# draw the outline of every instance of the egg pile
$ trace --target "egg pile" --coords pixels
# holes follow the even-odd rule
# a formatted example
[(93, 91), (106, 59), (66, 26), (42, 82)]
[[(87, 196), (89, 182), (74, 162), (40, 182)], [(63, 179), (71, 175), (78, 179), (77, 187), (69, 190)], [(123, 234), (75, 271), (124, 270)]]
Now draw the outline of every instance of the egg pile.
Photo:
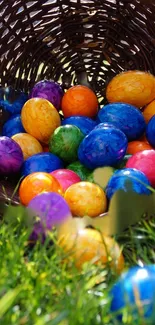
[[(19, 189), (20, 202), (41, 219), (34, 228), (35, 237), (63, 221), (63, 226), (67, 218), (88, 216), (94, 218), (106, 212), (110, 201), (116, 191), (120, 189), (128, 192), (127, 180), (130, 180), (133, 189), (136, 193), (150, 195), (149, 185), (155, 187), (155, 77), (147, 72), (133, 71), (128, 71), (117, 75), (109, 83), (106, 90), (106, 98), (109, 103), (100, 108), (98, 98), (91, 88), (81, 85), (76, 85), (71, 87), (65, 92), (57, 82), (46, 80), (41, 81), (35, 84), (28, 97), (25, 94), (25, 101), (21, 105), (8, 104), (4, 101), (0, 101), (0, 105), (12, 115), (4, 124), (0, 138), (0, 175), (7, 176), (17, 173), (22, 179)], [(108, 262), (108, 258), (102, 236), (103, 236), (113, 260), (117, 260), (117, 264), (121, 270), (124, 266), (122, 253), (116, 242), (93, 229), (74, 230), (69, 232), (65, 236), (65, 227), (58, 237), (58, 243), (67, 252), (74, 245), (74, 257), (76, 264), (81, 266), (84, 262), (94, 260), (104, 263)], [(101, 169), (109, 168), (111, 177), (98, 180), (97, 172)], [(79, 257), (83, 252), (83, 257)]]

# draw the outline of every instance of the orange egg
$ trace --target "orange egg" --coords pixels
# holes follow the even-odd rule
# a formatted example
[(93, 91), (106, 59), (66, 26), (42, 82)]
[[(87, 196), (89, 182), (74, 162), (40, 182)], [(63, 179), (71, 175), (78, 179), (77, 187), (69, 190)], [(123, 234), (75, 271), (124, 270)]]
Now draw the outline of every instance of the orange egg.
[(32, 136), (26, 133), (20, 133), (13, 136), (12, 137), (13, 140), (17, 143), (18, 143), (21, 148), (23, 153), (24, 159), (26, 159), (38, 153), (44, 152), (43, 151), (43, 149), (41, 145), (37, 139), (36, 139)]
[(143, 115), (145, 119), (145, 120), (147, 124), (150, 120), (155, 114), (155, 101), (154, 99), (151, 103), (144, 108)]
[(84, 229), (80, 229), (77, 233), (69, 231), (67, 233), (59, 230), (58, 239), (58, 245), (67, 253), (69, 253), (69, 259), (74, 260), (76, 267), (80, 269), (86, 262), (90, 262), (94, 264), (100, 263), (105, 264), (109, 263), (111, 267), (115, 269), (119, 274), (124, 267), (124, 259), (120, 248), (118, 244), (110, 237), (104, 236), (98, 231), (94, 229), (86, 228)]
[(107, 201), (106, 196), (104, 192), (98, 185), (88, 182), (79, 182), (69, 187), (65, 193), (64, 197), (68, 204), (70, 208), (72, 213), (74, 216), (83, 217), (83, 216), (96, 217), (102, 213), (106, 212), (107, 205)]
[(115, 102), (122, 102), (134, 105), (137, 107), (143, 107), (155, 99), (155, 77), (149, 73), (145, 72), (137, 71), (127, 71), (129, 72), (125, 72), (121, 73), (114, 77), (108, 85), (106, 91), (106, 95), (107, 99), (110, 103)]
[(138, 152), (146, 150), (150, 150), (153, 149), (151, 145), (149, 143), (141, 141), (131, 141), (133, 142), (129, 142), (127, 150), (127, 154), (129, 154), (133, 155)]
[(41, 172), (37, 172), (27, 176), (21, 183), (19, 190), (19, 194), (20, 200), (23, 205), (27, 206), (32, 199), (39, 194), (43, 192), (54, 192), (58, 193), (62, 195), (62, 190), (60, 185), (58, 181), (51, 175), (47, 173)]
[(22, 109), (21, 116), (22, 123), (26, 132), (33, 136), (34, 137), (38, 140), (43, 143), (48, 143), (50, 137), (58, 126), (60, 126), (61, 122), (59, 114), (56, 109), (48, 100), (40, 98), (32, 98), (27, 101), (24, 105)]
[(71, 87), (68, 91), (67, 89), (67, 91), (63, 97), (62, 102), (62, 110), (65, 118), (68, 117), (78, 115), (80, 116), (93, 117), (97, 114), (98, 110), (98, 102), (97, 98), (95, 94), (92, 90), (85, 86), (79, 85)]

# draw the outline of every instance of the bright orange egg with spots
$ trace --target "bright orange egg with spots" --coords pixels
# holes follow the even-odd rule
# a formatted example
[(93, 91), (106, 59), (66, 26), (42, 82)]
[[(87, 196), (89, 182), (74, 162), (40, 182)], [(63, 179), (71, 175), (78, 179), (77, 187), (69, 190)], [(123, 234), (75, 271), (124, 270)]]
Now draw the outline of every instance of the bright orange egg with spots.
[(43, 192), (55, 192), (62, 195), (62, 189), (58, 181), (51, 175), (47, 173), (41, 172), (37, 172), (27, 176), (21, 183), (19, 190), (19, 194), (20, 200), (23, 205), (27, 206), (32, 199), (39, 194)]
[(64, 197), (70, 208), (73, 215), (73, 216), (84, 217), (82, 216), (96, 217), (101, 214), (105, 212), (107, 207), (107, 201), (106, 196), (104, 192), (98, 185), (88, 182), (80, 182), (70, 186), (65, 193)]
[(79, 115), (80, 116), (93, 117), (97, 114), (98, 110), (98, 102), (97, 98), (95, 94), (92, 90), (85, 86), (79, 85), (75, 86), (74, 86), (67, 90), (67, 91), (63, 97), (62, 102), (62, 110), (65, 118), (67, 117)]
[(136, 71), (127, 71), (129, 72), (125, 72), (121, 73), (114, 77), (108, 85), (106, 91), (106, 96), (107, 100), (111, 103), (116, 102), (122, 102), (126, 103), (131, 104), (139, 108), (143, 107), (155, 99), (155, 77), (152, 75), (146, 72)]
[(138, 152), (146, 150), (151, 150), (153, 149), (151, 145), (149, 143), (141, 141), (131, 141), (133, 142), (129, 142), (127, 150), (127, 154), (129, 154), (133, 155)]
[(38, 153), (44, 152), (43, 151), (43, 149), (41, 145), (37, 139), (36, 139), (32, 136), (26, 133), (20, 133), (15, 135), (11, 138), (17, 143), (18, 143), (21, 148), (23, 153), (24, 159), (26, 159)]
[(105, 264), (109, 263), (111, 267), (119, 273), (123, 270), (124, 266), (124, 259), (120, 248), (118, 244), (112, 238), (102, 235), (101, 233), (94, 229), (85, 228), (78, 231), (77, 233), (73, 232), (63, 233), (65, 232), (59, 232), (58, 241), (58, 245), (67, 253), (69, 253), (69, 259), (73, 259), (77, 268), (81, 269), (83, 265), (87, 262), (91, 262), (94, 264), (99, 264), (97, 263)]
[(146, 122), (147, 123), (149, 122), (151, 118), (155, 115), (155, 100), (153, 101), (148, 105), (144, 108), (143, 115)]
[(61, 122), (59, 114), (55, 108), (48, 100), (40, 98), (32, 98), (27, 101), (24, 105), (22, 109), (21, 116), (21, 118), (23, 126), (27, 133), (28, 133), (34, 137), (38, 140), (43, 143), (48, 143), (50, 137), (58, 126), (60, 126)]

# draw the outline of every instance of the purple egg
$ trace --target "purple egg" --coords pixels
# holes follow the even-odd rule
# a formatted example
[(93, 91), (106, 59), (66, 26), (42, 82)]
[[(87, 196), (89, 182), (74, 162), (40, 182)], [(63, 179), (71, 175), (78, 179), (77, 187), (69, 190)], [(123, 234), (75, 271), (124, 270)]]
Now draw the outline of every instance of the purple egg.
[(35, 85), (31, 91), (30, 96), (30, 98), (37, 98), (37, 97), (46, 99), (52, 103), (57, 110), (61, 109), (60, 108), (62, 98), (64, 93), (60, 85), (53, 81), (43, 80), (39, 82), (35, 84)]
[(15, 141), (8, 137), (4, 136), (0, 137), (0, 174), (7, 175), (11, 174), (12, 173), (18, 173), (24, 161), (23, 155), (22, 151), (20, 147)]
[(45, 192), (38, 195), (29, 202), (28, 208), (30, 212), (32, 217), (38, 216), (40, 220), (35, 224), (32, 237), (35, 238), (39, 235), (47, 232), (45, 231), (47, 230), (52, 230), (53, 227), (63, 222), (69, 217), (71, 216), (71, 213), (68, 205), (62, 196), (56, 193), (52, 192)]

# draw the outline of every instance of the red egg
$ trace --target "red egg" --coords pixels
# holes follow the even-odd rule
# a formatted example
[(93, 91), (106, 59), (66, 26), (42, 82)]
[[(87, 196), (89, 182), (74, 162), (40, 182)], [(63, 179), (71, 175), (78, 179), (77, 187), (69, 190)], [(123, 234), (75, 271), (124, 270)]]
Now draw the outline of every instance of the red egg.
[(155, 187), (155, 150), (145, 150), (141, 152), (138, 152), (131, 157), (128, 161), (126, 165), (127, 168), (134, 168), (144, 173), (150, 182), (153, 187)]
[(81, 181), (80, 177), (74, 172), (70, 170), (66, 169), (61, 169), (57, 170), (56, 170), (52, 172), (51, 171), (51, 175), (53, 175), (58, 181), (62, 188), (64, 192), (72, 185), (77, 183)]

